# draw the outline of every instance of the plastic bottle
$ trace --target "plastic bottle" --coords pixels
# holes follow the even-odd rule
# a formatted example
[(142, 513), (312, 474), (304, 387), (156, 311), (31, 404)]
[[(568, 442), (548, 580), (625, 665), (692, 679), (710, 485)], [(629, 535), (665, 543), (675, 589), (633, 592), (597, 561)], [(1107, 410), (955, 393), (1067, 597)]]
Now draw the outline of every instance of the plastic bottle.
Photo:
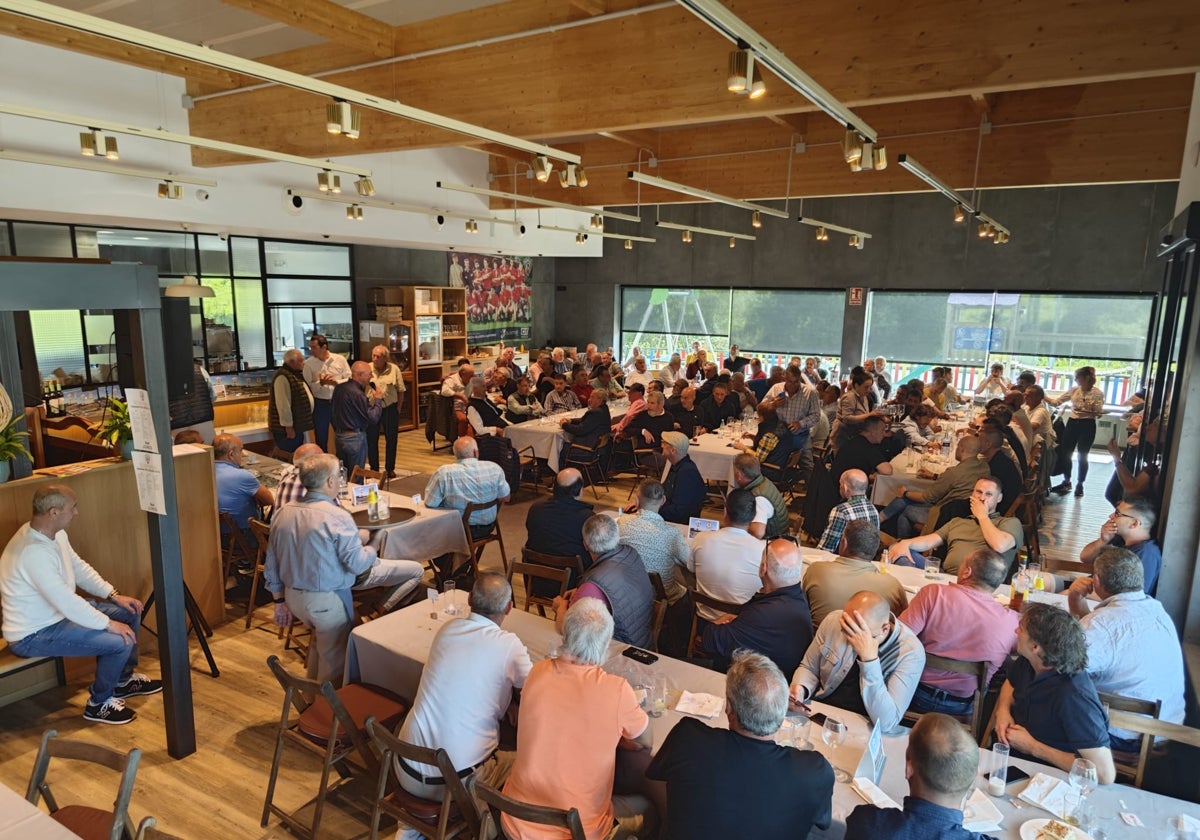
[(373, 486), (369, 493), (367, 502), (368, 516), (368, 522), (379, 522), (379, 497), (376, 489)]

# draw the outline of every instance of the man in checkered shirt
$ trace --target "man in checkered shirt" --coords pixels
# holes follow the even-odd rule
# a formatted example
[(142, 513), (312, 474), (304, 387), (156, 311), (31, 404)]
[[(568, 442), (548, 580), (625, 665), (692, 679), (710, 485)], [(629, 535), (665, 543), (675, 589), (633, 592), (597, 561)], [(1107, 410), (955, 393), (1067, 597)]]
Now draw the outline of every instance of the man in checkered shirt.
[(775, 409), (780, 423), (785, 424), (792, 433), (794, 448), (802, 451), (799, 463), (800, 475), (806, 481), (813, 469), (811, 433), (820, 420), (822, 408), (820, 396), (816, 388), (805, 381), (799, 365), (793, 364), (786, 369), (783, 382), (772, 386), (761, 403)]
[(879, 518), (877, 510), (865, 495), (868, 488), (868, 477), (862, 470), (852, 469), (844, 472), (840, 478), (839, 489), (841, 497), (845, 500), (831, 510), (826, 528), (818, 544), (818, 548), (829, 552), (836, 553), (847, 524), (854, 520), (869, 520), (877, 530), (879, 526)]

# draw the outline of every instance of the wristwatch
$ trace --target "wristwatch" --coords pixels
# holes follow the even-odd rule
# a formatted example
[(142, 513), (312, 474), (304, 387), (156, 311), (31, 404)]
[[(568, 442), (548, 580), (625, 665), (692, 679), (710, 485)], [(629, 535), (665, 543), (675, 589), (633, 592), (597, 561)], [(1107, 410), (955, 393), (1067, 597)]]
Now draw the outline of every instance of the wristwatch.
[(111, 591), (109, 595), (106, 600), (110, 601), (114, 601), (115, 598), (120, 594), (118, 590), (114, 587)]

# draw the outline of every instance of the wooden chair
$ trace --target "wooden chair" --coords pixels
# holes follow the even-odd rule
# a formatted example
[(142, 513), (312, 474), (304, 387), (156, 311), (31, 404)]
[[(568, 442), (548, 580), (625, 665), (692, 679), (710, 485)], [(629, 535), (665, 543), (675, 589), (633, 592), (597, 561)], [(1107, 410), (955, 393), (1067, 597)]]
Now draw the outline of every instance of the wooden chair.
[(669, 603), (662, 577), (656, 572), (649, 572), (648, 575), (655, 594), (655, 599), (653, 603), (651, 649), (657, 652), (659, 648), (659, 640)]
[(524, 483), (524, 477), (527, 470), (531, 476), (530, 482), (536, 495), (541, 491), (541, 463), (534, 453), (533, 445), (529, 445), (515, 451), (515, 455), (518, 461), (522, 483)]
[[(468, 542), (468, 551), (474, 574), (478, 577), (479, 571), (479, 560), (486, 546), (491, 543), (496, 543), (501, 553), (502, 567), (507, 575), (508, 559), (503, 543), (499, 520), (500, 499), (495, 499), (489, 502), (468, 504), (462, 515), (463, 528)], [(476, 512), (485, 511), (495, 508), (496, 518), (489, 533), (482, 537), (473, 537), (469, 519)]]
[(595, 484), (602, 483), (608, 492), (609, 486), (605, 472), (601, 465), (600, 460), (602, 454), (609, 446), (611, 439), (611, 434), (606, 433), (599, 438), (593, 447), (588, 447), (573, 442), (568, 445), (566, 457), (562, 463), (562, 467), (574, 467), (580, 470), (585, 480), (592, 490), (595, 499), (599, 499)]
[[(798, 486), (802, 483), (799, 464), (804, 450), (796, 449), (790, 453), (786, 463), (783, 467), (767, 463), (761, 463), (761, 469), (762, 475), (773, 483), (791, 506), (798, 494)], [(814, 459), (818, 457), (814, 449), (813, 455)]]
[[(44, 733), (25, 795), (26, 800), (36, 806), (40, 798), (44, 798), (51, 818), (85, 840), (120, 840), (133, 835), (133, 826), (128, 815), (128, 808), (133, 792), (141, 751), (136, 748), (124, 753), (105, 746), (77, 741), (58, 739), (56, 730), (51, 729)], [(59, 805), (51, 790), (47, 777), (51, 758), (91, 762), (108, 768), (120, 774), (120, 783), (111, 810), (85, 805)]]
[(702, 593), (698, 589), (693, 587), (691, 591), (693, 610), (691, 626), (689, 634), (687, 654), (688, 658), (694, 657), (697, 640), (697, 631), (701, 617), (699, 613), (699, 606), (705, 606), (717, 611), (736, 615), (740, 613), (745, 605), (722, 601)]
[(522, 561), (527, 564), (567, 570), (569, 574), (568, 587), (577, 586), (585, 570), (583, 559), (580, 555), (553, 555), (535, 551), (527, 548), (522, 548)]
[[(541, 825), (546, 825), (564, 829), (568, 832), (570, 840), (587, 840), (577, 808), (562, 810), (549, 807), (532, 805), (511, 798), (480, 781), (473, 779), (468, 786), (472, 794), (487, 807), (490, 819), (495, 828), (495, 838), (506, 838), (501, 828), (501, 814), (506, 814), (513, 818)], [(484, 819), (481, 825), (479, 836), (480, 840), (493, 836), (489, 831), (488, 820)]]
[[(1140, 727), (1119, 725), (1112, 720), (1113, 712), (1119, 712), (1124, 720), (1130, 718), (1143, 721), (1157, 721), (1161, 712), (1161, 700), (1149, 701), (1106, 692), (1098, 692), (1101, 701), (1110, 719), (1110, 727), (1140, 731)], [(1140, 737), (1140, 747), (1136, 754), (1113, 750), (1114, 764), (1118, 777), (1132, 781), (1133, 785), (1138, 788), (1142, 787), (1146, 764), (1154, 744), (1155, 738), (1143, 733)]]
[[(469, 838), (479, 833), (480, 817), (467, 789), (445, 750), (423, 748), (400, 740), (372, 717), (366, 721), (366, 731), (381, 757), (371, 817), (371, 840), (378, 838), (380, 817), (384, 812), (406, 828), (410, 828), (433, 840), (448, 840), (461, 834)], [(445, 782), (443, 796), (440, 802), (417, 797), (395, 782), (394, 758), (412, 764), (436, 766)]]
[(369, 481), (373, 481), (377, 483), (382, 490), (387, 487), (388, 481), (384, 473), (381, 471), (372, 470), (361, 466), (355, 466), (352, 471), (348, 480), (349, 484), (365, 484)]
[(251, 625), (253, 614), (257, 607), (256, 600), (260, 581), (265, 569), (265, 557), (268, 546), (270, 527), (264, 522), (258, 519), (252, 518), (249, 522), (251, 531), (254, 535), (258, 544), (250, 592), (245, 617), (245, 629), (249, 629)]
[[(293, 832), (310, 839), (318, 836), (326, 799), (344, 783), (358, 776), (375, 778), (379, 765), (364, 728), (367, 718), (376, 717), (384, 727), (395, 728), (411, 704), (381, 687), (352, 683), (336, 690), (329, 681), (321, 683), (295, 676), (285, 669), (277, 656), (271, 655), (266, 662), (285, 693), (275, 740), (275, 746), (261, 821), (265, 829), (273, 813)], [(290, 741), (322, 759), (322, 768), (311, 825), (306, 825), (273, 802), (285, 740)], [(330, 786), (330, 774), (335, 769), (341, 780)]]
[(222, 553), (222, 559), (223, 579), (228, 579), (233, 572), (235, 566), (242, 563), (253, 564), (257, 556), (256, 550), (251, 547), (243, 532), (238, 526), (232, 515), (228, 512), (219, 512), (219, 518), (221, 526), (220, 541)]
[[(985, 661), (964, 661), (934, 654), (926, 651), (926, 667), (967, 675), (975, 676), (977, 680), (973, 698), (972, 712), (970, 716), (954, 716), (968, 726), (973, 738), (978, 742), (982, 736), (983, 699), (988, 689), (988, 671), (989, 663)], [(910, 709), (903, 714), (902, 722), (914, 723), (922, 717), (924, 713)]]
[(537, 580), (547, 580), (558, 584), (559, 588), (557, 595), (562, 596), (567, 592), (570, 573), (568, 569), (537, 565), (520, 562), (513, 562), (508, 573), (508, 578), (511, 586), (513, 576), (518, 574), (522, 576), (525, 593), (525, 611), (529, 612), (533, 606), (537, 605), (540, 616), (545, 617), (545, 607), (553, 607), (553, 598), (535, 594), (532, 588), (532, 581)]
[(157, 828), (157, 820), (152, 816), (146, 816), (138, 825), (137, 832), (133, 840), (184, 840), (176, 835), (169, 834)]

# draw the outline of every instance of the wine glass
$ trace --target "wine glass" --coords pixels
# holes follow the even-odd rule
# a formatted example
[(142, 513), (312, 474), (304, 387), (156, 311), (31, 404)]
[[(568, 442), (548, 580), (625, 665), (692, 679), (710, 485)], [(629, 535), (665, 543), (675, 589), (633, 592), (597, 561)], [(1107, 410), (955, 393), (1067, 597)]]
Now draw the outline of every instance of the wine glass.
[(1080, 791), (1085, 798), (1096, 789), (1098, 782), (1097, 768), (1091, 760), (1076, 757), (1071, 767), (1069, 774), (1069, 782)]
[[(824, 743), (834, 751), (844, 742), (847, 734), (847, 728), (844, 722), (835, 718), (827, 717), (824, 723), (821, 736)], [(834, 766), (835, 778), (838, 782), (846, 783), (850, 781), (850, 774), (840, 767)]]

